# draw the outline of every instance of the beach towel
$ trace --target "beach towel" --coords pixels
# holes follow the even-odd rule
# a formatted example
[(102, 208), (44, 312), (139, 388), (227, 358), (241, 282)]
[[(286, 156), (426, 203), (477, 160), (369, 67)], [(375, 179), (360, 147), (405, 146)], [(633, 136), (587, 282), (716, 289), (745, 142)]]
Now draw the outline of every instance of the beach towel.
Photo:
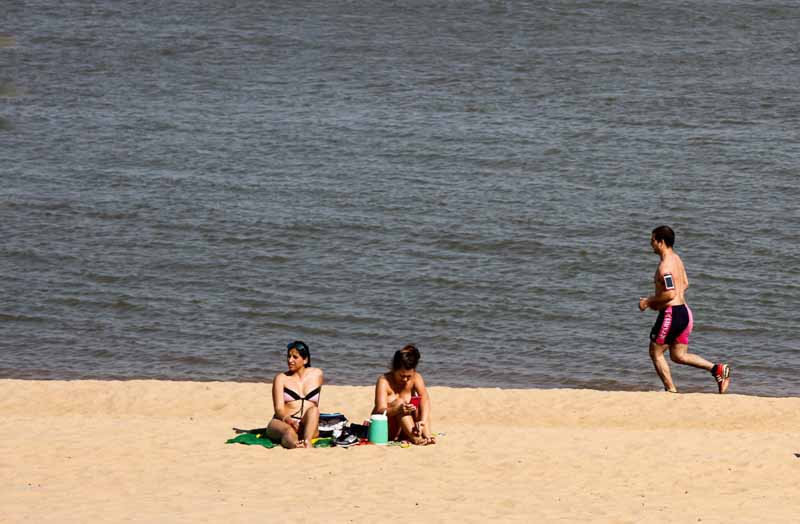
[(272, 448), (281, 444), (271, 441), (271, 439), (264, 437), (260, 434), (247, 433), (243, 433), (226, 441), (226, 444), (235, 444), (235, 443), (247, 445), (260, 445), (266, 448)]
[[(248, 433), (242, 433), (226, 441), (227, 444), (259, 445), (269, 449), (280, 445), (280, 443), (272, 440), (267, 437), (260, 434)], [(333, 438), (317, 438), (312, 440), (312, 446), (315, 448), (324, 448), (333, 446)]]

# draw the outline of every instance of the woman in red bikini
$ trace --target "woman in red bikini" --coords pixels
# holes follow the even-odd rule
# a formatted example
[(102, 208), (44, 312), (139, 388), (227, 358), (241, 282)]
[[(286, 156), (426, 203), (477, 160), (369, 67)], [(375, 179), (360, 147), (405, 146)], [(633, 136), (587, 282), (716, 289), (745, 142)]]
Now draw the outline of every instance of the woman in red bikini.
[(272, 395), (275, 413), (267, 428), (266, 434), (270, 439), (281, 442), (282, 446), (289, 449), (311, 447), (311, 440), (318, 435), (320, 394), (323, 381), (322, 369), (310, 367), (311, 359), (308, 346), (303, 341), (294, 341), (287, 346), (287, 358), (288, 370), (277, 374), (273, 381)]
[(431, 402), (422, 375), (415, 370), (421, 355), (414, 345), (409, 344), (394, 354), (391, 371), (380, 376), (377, 381), (375, 389), (375, 400), (373, 414), (386, 414), (389, 422), (389, 439), (394, 440), (407, 440), (417, 445), (435, 444), (435, 439), (432, 435), (430, 426), (431, 414)]

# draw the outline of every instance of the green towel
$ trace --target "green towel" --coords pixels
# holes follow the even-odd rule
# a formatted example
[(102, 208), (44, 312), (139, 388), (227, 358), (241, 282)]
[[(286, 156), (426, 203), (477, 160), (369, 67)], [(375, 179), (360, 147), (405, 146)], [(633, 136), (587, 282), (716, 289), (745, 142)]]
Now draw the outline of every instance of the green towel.
[(258, 435), (250, 433), (242, 433), (234, 438), (227, 440), (225, 444), (232, 444), (237, 443), (247, 445), (260, 445), (268, 448), (272, 448), (280, 444), (275, 442), (268, 438), (261, 438), (260, 434)]
[[(277, 447), (279, 443), (265, 437), (261, 438), (261, 434), (243, 433), (234, 438), (227, 440), (225, 444), (232, 444), (237, 443), (247, 445), (260, 445), (269, 448)], [(314, 440), (313, 447), (316, 448), (321, 448), (332, 447), (333, 443), (333, 438), (320, 438)]]
[(314, 448), (326, 448), (333, 447), (333, 440), (335, 439), (329, 438), (318, 438), (313, 440), (313, 444), (312, 444)]

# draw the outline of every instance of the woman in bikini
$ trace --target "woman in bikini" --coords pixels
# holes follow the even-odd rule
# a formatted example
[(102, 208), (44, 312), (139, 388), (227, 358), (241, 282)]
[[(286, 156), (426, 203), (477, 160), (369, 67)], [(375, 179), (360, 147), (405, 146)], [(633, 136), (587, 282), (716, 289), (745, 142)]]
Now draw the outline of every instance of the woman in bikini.
[(311, 359), (308, 346), (303, 341), (294, 341), (287, 346), (287, 358), (288, 370), (277, 374), (274, 379), (272, 394), (275, 413), (267, 427), (266, 436), (280, 442), (282, 446), (289, 449), (311, 447), (311, 440), (318, 435), (320, 393), (323, 382), (323, 373), (321, 369), (310, 367)]
[(435, 444), (435, 439), (432, 435), (430, 426), (431, 414), (431, 402), (422, 375), (415, 370), (421, 355), (414, 345), (409, 344), (394, 354), (391, 371), (380, 376), (377, 381), (375, 389), (375, 400), (373, 414), (386, 414), (389, 421), (389, 437), (393, 440), (406, 440), (418, 445)]

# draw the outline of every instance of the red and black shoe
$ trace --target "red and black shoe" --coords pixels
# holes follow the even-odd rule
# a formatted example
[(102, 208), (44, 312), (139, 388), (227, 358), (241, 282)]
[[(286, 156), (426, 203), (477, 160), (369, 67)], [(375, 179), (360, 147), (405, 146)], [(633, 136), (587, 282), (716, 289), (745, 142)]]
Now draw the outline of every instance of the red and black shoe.
[(730, 368), (727, 364), (721, 363), (719, 364), (715, 364), (711, 371), (712, 374), (717, 382), (720, 394), (725, 393), (729, 386), (730, 382)]

